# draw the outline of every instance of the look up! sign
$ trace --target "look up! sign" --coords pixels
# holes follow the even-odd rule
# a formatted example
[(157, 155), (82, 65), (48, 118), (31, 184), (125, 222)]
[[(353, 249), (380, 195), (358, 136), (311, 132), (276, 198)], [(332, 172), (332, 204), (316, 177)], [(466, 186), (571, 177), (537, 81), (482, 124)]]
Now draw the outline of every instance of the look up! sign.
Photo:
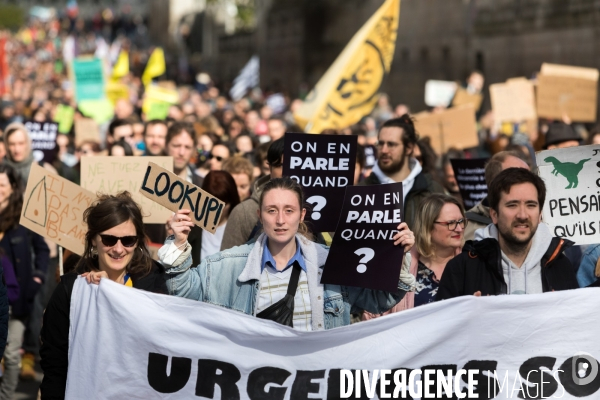
[(573, 241), (579, 245), (598, 243), (598, 236), (600, 232), (600, 145), (583, 146), (543, 151), (536, 154), (537, 163), (540, 176), (546, 184), (546, 198), (543, 210), (543, 221), (547, 223), (555, 236), (566, 238)]
[(356, 136), (315, 135), (311, 134), (286, 133), (283, 170), (283, 174), (297, 181), (304, 189), (307, 203), (312, 204), (312, 209), (307, 210), (305, 220), (311, 223), (311, 229), (315, 232), (328, 232), (336, 230), (342, 206), (345, 187), (353, 184), (356, 163), (357, 141)]
[(402, 182), (397, 183), (367, 186), (347, 186), (340, 219), (323, 272), (321, 283), (328, 283), (396, 292), (404, 253), (403, 246), (394, 246), (393, 237), (398, 232), (396, 228), (403, 220), (403, 205)]

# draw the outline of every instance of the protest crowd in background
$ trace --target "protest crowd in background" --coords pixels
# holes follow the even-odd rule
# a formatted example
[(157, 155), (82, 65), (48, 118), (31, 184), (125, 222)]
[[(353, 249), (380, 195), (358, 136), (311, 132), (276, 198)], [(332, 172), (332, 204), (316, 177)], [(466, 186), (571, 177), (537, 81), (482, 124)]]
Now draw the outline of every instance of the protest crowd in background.
[[(126, 21), (119, 24), (77, 20), (66, 17), (45, 22), (33, 21), (16, 33), (0, 32), (0, 159), (0, 258), (8, 297), (0, 297), (10, 305), (10, 313), (0, 325), (0, 347), (5, 348), (0, 399), (13, 398), (19, 379), (34, 380), (40, 357), (40, 335), (44, 311), (60, 280), (60, 269), (89, 273), (88, 281), (94, 281), (93, 267), (83, 270), (78, 256), (67, 249), (63, 253), (53, 241), (19, 225), (29, 174), (40, 167), (92, 192), (133, 192), (129, 186), (113, 189), (95, 187), (85, 166), (94, 165), (91, 157), (148, 157), (150, 162), (156, 157), (173, 157), (167, 168), (184, 181), (195, 185), (223, 202), (219, 223), (211, 234), (190, 222), (184, 235), (181, 221), (188, 221), (187, 214), (168, 212), (138, 231), (119, 236), (145, 236), (150, 252), (143, 253), (176, 268), (172, 271), (149, 259), (138, 260), (157, 274), (165, 274), (177, 284), (176, 289), (154, 280), (146, 286), (133, 279), (133, 287), (192, 298), (217, 296), (214, 303), (237, 309), (214, 293), (205, 294), (203, 267), (210, 256), (247, 242), (264, 244), (260, 215), (264, 188), (293, 191), (283, 178), (286, 132), (305, 132), (294, 117), (305, 99), (293, 98), (288, 91), (274, 92), (250, 86), (238, 100), (230, 97), (231, 82), (214, 83), (203, 71), (192, 71), (183, 79), (171, 70), (161, 49), (149, 46), (141, 21)], [(402, 215), (408, 226), (398, 230), (414, 237), (414, 245), (407, 254), (399, 281), (394, 282), (404, 298), (380, 297), (377, 306), (364, 313), (354, 306), (367, 294), (344, 294), (343, 304), (349, 312), (329, 320), (326, 309), (323, 325), (293, 317), (301, 330), (319, 330), (363, 321), (461, 295), (527, 294), (578, 288), (594, 284), (599, 276), (600, 237), (590, 245), (582, 245), (558, 238), (557, 231), (539, 220), (547, 196), (555, 195), (537, 175), (536, 151), (600, 143), (600, 125), (575, 121), (568, 115), (555, 119), (542, 118), (520, 122), (495, 120), (495, 113), (481, 105), (481, 98), (488, 95), (484, 74), (475, 70), (457, 85), (456, 97), (463, 92), (480, 99), (472, 104), (473, 138), (463, 141), (439, 140), (427, 120), (446, 117), (455, 107), (437, 105), (422, 113), (405, 104), (391, 104), (382, 85), (374, 109), (356, 123), (338, 128), (330, 127), (314, 134), (356, 137), (356, 168), (350, 187), (402, 183)], [(85, 92), (96, 83), (75, 85), (75, 65), (88, 57), (99, 60), (105, 73), (100, 97)], [(311, 225), (297, 248), (314, 254), (314, 262), (324, 266), (324, 246), (336, 246), (337, 231), (310, 231)], [(458, 160), (481, 160), (481, 197), (465, 198)], [(41, 351), (53, 379), (43, 386), (48, 398), (64, 392), (64, 381), (53, 374), (66, 373), (66, 366), (49, 365), (44, 356), (54, 357), (57, 349)], [(305, 314), (315, 307), (309, 274), (304, 267), (297, 286), (309, 294), (296, 296), (296, 305), (305, 301)], [(56, 343), (66, 338), (68, 321), (45, 321), (43, 337)], [(258, 279), (268, 288), (278, 271), (272, 263)], [(240, 310), (254, 316), (269, 307), (261, 288), (257, 310)], [(219, 276), (220, 284), (234, 286), (234, 282)], [(286, 295), (285, 290), (268, 294), (280, 299)], [(265, 260), (262, 252), (245, 256)], [(96, 256), (91, 246), (83, 258)], [(72, 288), (74, 278), (59, 285)], [(190, 277), (198, 266), (198, 282)], [(212, 268), (227, 266), (227, 258)], [(119, 201), (130, 204), (126, 194)], [(236, 261), (236, 269), (247, 261)], [(63, 351), (59, 362), (67, 362)]]

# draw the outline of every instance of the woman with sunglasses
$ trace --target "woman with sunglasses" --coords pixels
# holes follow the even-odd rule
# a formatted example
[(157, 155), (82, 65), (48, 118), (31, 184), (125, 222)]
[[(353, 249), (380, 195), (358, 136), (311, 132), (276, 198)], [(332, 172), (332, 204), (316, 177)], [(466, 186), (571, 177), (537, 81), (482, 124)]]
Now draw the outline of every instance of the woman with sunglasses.
[[(328, 249), (307, 239), (308, 231), (303, 221), (306, 212), (302, 188), (292, 179), (285, 177), (273, 179), (266, 183), (260, 196), (258, 215), (264, 231), (255, 242), (232, 248), (203, 259), (198, 267), (192, 268), (191, 248), (187, 244), (187, 236), (193, 225), (188, 210), (180, 210), (170, 222), (174, 235), (159, 251), (159, 258), (166, 264), (169, 293), (179, 296), (219, 305), (304, 331), (323, 330), (350, 324), (350, 314), (356, 310), (366, 309), (375, 312), (381, 312), (396, 304), (411, 287), (404, 280), (404, 275), (399, 276), (397, 294), (360, 288), (320, 283), (322, 270), (328, 254)], [(406, 252), (413, 245), (415, 237), (404, 222), (398, 227), (399, 231), (394, 237), (394, 244), (404, 246)]]
[[(422, 202), (415, 219), (414, 229), (417, 233), (415, 241), (416, 245), (411, 251), (412, 257), (410, 271), (416, 279), (416, 291), (407, 293), (402, 301), (390, 310), (382, 315), (434, 302), (442, 275), (447, 263), (453, 258), (460, 253), (464, 242), (464, 231), (467, 224), (463, 207), (453, 196), (442, 194), (432, 194)], [(363, 316), (363, 321), (379, 316), (365, 312)]]
[(101, 195), (84, 213), (84, 220), (89, 227), (85, 237), (84, 253), (75, 266), (75, 272), (63, 275), (49, 302), (45, 312), (41, 334), (42, 346), (40, 352), (44, 377), (41, 387), (42, 398), (64, 398), (67, 378), (69, 345), (69, 327), (70, 299), (74, 284), (79, 273), (86, 278), (88, 283), (99, 283), (101, 278), (106, 278), (123, 285), (158, 293), (167, 293), (164, 276), (164, 270), (160, 264), (153, 261), (146, 246), (141, 210), (127, 191), (114, 195)]

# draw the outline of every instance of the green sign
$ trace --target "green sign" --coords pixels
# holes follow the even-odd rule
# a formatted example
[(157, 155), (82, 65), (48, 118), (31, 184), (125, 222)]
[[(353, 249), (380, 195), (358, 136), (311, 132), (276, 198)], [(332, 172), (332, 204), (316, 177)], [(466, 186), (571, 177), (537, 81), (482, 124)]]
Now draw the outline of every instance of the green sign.
[(78, 103), (84, 100), (97, 100), (105, 98), (105, 83), (102, 63), (100, 59), (97, 59), (77, 59), (73, 61), (73, 75), (75, 83), (75, 95)]
[(55, 116), (54, 121), (58, 123), (58, 130), (60, 133), (67, 134), (71, 131), (74, 119), (75, 109), (67, 105), (59, 104), (57, 107)]

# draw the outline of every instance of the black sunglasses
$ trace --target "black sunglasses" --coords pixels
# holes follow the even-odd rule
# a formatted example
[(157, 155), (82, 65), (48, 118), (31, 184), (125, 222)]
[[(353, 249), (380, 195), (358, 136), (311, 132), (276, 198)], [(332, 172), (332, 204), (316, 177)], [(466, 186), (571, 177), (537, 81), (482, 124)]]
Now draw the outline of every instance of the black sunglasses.
[(208, 160), (209, 159), (215, 158), (218, 162), (220, 162), (224, 160), (224, 157), (218, 156), (212, 155), (214, 154), (209, 154), (208, 156)]
[(111, 235), (99, 234), (100, 237), (103, 244), (108, 247), (112, 247), (116, 245), (119, 240), (124, 247), (134, 247), (138, 240), (137, 236), (127, 236), (119, 237)]

